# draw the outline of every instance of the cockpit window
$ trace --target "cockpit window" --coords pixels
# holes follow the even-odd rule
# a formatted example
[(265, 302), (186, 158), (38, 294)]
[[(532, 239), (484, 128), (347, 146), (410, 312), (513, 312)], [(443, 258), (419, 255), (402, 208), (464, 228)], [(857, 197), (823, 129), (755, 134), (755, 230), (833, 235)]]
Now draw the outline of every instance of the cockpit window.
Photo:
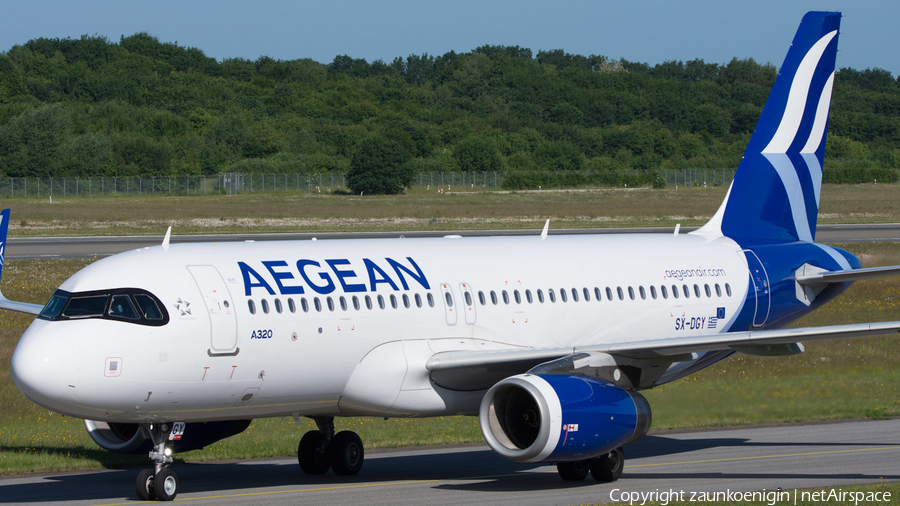
[(50, 318), (54, 318), (59, 315), (66, 303), (68, 294), (54, 294), (41, 311), (40, 316)]
[(79, 297), (72, 296), (62, 313), (62, 317), (77, 318), (95, 316), (100, 316), (104, 313), (108, 296), (104, 295), (97, 295), (99, 296)]
[(109, 315), (114, 317), (135, 320), (139, 319), (140, 317), (129, 296), (125, 294), (118, 295), (113, 295), (111, 299), (110, 308), (108, 312)]
[(151, 326), (160, 326), (168, 323), (169, 317), (159, 299), (145, 290), (133, 288), (121, 288), (117, 289), (70, 293), (63, 290), (57, 290), (37, 317), (47, 320), (89, 319), (109, 319)]
[(136, 294), (134, 297), (143, 315), (143, 317), (149, 320), (162, 320), (163, 316), (155, 301), (149, 296), (145, 294)]

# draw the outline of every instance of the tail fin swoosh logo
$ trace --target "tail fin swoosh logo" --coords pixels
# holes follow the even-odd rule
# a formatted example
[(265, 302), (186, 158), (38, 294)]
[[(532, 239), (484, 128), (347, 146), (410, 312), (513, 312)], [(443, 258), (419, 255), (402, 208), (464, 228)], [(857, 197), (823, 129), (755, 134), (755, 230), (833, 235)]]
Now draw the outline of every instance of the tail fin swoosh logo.
[[(820, 39), (809, 51), (803, 59), (794, 77), (783, 116), (775, 134), (762, 153), (786, 153), (794, 141), (803, 119), (812, 79), (819, 62), (827, 46), (837, 33), (836, 29)], [(830, 86), (826, 85), (828, 95), (825, 105), (826, 117), (830, 101)], [(820, 99), (817, 113), (822, 109)], [(833, 71), (829, 83), (833, 82)], [(824, 122), (821, 128), (824, 132)]]

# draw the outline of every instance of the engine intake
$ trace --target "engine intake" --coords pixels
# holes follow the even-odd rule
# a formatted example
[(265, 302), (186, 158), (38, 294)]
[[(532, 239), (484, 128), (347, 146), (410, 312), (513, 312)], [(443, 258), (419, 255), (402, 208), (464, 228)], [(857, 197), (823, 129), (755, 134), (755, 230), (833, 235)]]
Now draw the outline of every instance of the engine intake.
[(596, 379), (571, 375), (539, 375), (523, 374), (504, 379), (488, 390), (480, 406), (480, 426), (485, 439), (494, 451), (508, 459), (524, 462), (559, 462), (589, 459), (601, 455), (644, 436), (650, 428), (651, 412), (649, 404), (642, 395)]

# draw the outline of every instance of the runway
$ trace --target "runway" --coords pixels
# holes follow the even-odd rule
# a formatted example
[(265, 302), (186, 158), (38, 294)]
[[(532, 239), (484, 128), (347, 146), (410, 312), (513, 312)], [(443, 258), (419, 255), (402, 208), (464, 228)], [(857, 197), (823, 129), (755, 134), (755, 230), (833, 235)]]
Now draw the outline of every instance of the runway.
[[(705, 431), (653, 433), (625, 448), (626, 466), (621, 480), (611, 484), (599, 484), (589, 477), (583, 482), (563, 482), (551, 465), (517, 464), (498, 457), (485, 446), (370, 452), (360, 475), (342, 478), (331, 473), (313, 478), (302, 474), (294, 458), (176, 465), (181, 491), (176, 499), (196, 504), (243, 504), (256, 501), (279, 505), (310, 504), (365, 504), (388, 505), (455, 504), (476, 505), (501, 503), (527, 505), (607, 503), (622, 498), (622, 492), (675, 491), (688, 501), (692, 493), (782, 490), (791, 494), (799, 488), (836, 488), (857, 483), (900, 480), (900, 419)], [(71, 505), (134, 504), (134, 482), (138, 469), (0, 477), (0, 504), (32, 504), (50, 502)]]
[[(9, 238), (6, 253), (7, 259), (65, 258), (81, 258), (102, 257), (134, 249), (160, 244), (164, 238), (160, 236), (114, 236)], [(320, 240), (374, 238), (397, 238), (438, 237), (447, 235), (478, 236), (507, 236), (538, 235), (541, 231), (531, 230), (489, 230), (485, 231), (353, 232), (327, 233), (183, 235), (176, 235), (171, 238), (171, 243), (254, 241), (293, 240), (309, 240), (315, 237)], [(866, 225), (822, 225), (817, 228), (816, 241), (825, 243), (848, 242), (891, 242), (900, 241), (900, 224), (870, 224)], [(673, 233), (673, 227), (649, 227), (645, 228), (570, 229), (550, 229), (550, 235), (643, 233)], [(685, 227), (680, 229), (681, 234), (696, 230), (696, 227)]]

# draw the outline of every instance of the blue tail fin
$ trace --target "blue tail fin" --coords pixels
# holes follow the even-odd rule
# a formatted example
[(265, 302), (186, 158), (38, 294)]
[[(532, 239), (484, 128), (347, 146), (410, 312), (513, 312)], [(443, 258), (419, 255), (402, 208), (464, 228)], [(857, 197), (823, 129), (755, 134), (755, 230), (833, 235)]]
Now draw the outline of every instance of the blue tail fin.
[[(6, 209), (1, 211), (0, 212), (0, 279), (2, 279), (2, 273), (5, 255), (5, 250), (7, 239), (8, 228), (10, 216), (10, 209)], [(2, 294), (0, 294), (0, 298), (2, 298)]]
[(736, 173), (735, 178), (723, 204), (711, 221), (698, 232), (724, 235), (733, 239), (743, 246), (814, 240), (817, 218), (828, 117), (835, 67), (841, 13), (809, 12), (803, 18)]

